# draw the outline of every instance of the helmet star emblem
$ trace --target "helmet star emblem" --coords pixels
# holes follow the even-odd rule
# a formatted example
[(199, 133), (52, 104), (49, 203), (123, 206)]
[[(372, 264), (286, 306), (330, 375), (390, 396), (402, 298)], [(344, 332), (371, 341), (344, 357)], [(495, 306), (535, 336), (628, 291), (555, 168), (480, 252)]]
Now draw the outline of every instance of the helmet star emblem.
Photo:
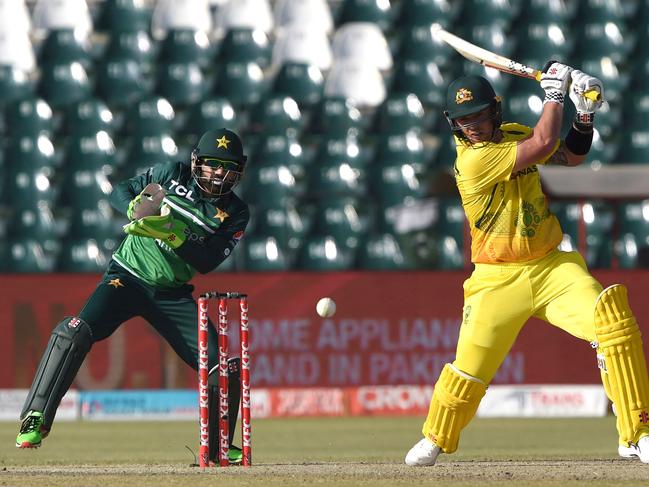
[(228, 145), (231, 141), (227, 139), (225, 135), (224, 134), (221, 138), (217, 139), (216, 138), (217, 145), (218, 143), (217, 148), (219, 148), (223, 147), (227, 149), (228, 147)]
[(215, 219), (219, 219), (221, 221), (219, 222), (224, 222), (225, 219), (229, 217), (229, 215), (224, 211), (218, 208), (217, 207), (217, 212), (214, 216)]

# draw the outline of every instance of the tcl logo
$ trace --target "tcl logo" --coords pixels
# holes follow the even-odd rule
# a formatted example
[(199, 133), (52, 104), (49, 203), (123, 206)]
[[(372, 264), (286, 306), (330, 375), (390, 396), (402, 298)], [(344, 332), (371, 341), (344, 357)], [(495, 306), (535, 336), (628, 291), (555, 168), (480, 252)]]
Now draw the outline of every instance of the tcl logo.
[(173, 191), (177, 195), (185, 198), (193, 202), (195, 201), (192, 196), (193, 190), (188, 190), (185, 186), (181, 185), (178, 181), (172, 179), (169, 189)]

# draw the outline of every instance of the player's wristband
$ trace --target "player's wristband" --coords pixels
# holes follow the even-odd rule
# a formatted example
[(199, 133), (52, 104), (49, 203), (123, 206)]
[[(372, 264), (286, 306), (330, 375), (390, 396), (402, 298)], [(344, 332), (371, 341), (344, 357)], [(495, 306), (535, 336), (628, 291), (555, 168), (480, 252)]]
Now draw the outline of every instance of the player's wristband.
[(590, 130), (582, 130), (577, 126), (577, 122), (574, 122), (564, 139), (566, 148), (575, 155), (584, 155), (588, 153), (592, 144), (593, 134), (592, 125), (590, 126)]
[(563, 106), (564, 102), (564, 95), (561, 91), (552, 89), (554, 90), (550, 90), (546, 91), (545, 97), (543, 103), (544, 104), (550, 102), (558, 103), (559, 104)]
[(593, 128), (595, 112), (583, 112), (577, 111), (575, 116), (574, 125), (576, 129), (582, 132), (592, 132)]

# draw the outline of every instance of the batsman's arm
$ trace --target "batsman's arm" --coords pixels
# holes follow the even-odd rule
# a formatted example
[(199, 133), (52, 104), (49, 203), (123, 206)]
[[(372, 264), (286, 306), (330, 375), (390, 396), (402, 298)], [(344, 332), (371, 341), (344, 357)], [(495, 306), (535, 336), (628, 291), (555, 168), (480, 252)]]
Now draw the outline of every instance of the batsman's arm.
[(242, 208), (242, 211), (230, 217), (231, 221), (229, 225), (220, 227), (218, 232), (212, 235), (203, 243), (198, 243), (197, 241), (187, 240), (180, 246), (174, 250), (176, 254), (200, 273), (205, 274), (213, 270), (217, 267), (230, 255), (242, 236), (249, 219), (249, 213), (247, 208)]

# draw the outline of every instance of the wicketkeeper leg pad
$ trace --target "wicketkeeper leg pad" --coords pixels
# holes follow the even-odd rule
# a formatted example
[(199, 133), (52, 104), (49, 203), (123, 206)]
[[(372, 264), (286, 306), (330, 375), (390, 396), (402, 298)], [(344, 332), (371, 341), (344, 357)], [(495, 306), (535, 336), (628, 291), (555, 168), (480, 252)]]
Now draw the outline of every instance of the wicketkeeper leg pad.
[(39, 365), (30, 390), (21, 413), (21, 418), (25, 417), (29, 411), (38, 411), (43, 413), (44, 419), (43, 427), (49, 431), (61, 400), (71, 385), (93, 342), (91, 327), (83, 320), (77, 317), (65, 317), (53, 331)]
[(469, 423), (474, 416), (481, 400), (485, 394), (487, 387), (484, 382), (461, 371), (451, 364), (446, 363), (435, 386), (429, 409), (428, 415), (422, 430), (424, 436), (441, 448), (444, 453), (452, 453), (457, 450), (461, 430)]
[(649, 434), (649, 381), (640, 330), (628, 303), (627, 290), (623, 285), (617, 284), (604, 289), (599, 295), (595, 308), (595, 331), (599, 347), (600, 361), (600, 368), (607, 377), (603, 377), (603, 382), (615, 406), (617, 414), (617, 426), (621, 443), (636, 442), (642, 436)]

